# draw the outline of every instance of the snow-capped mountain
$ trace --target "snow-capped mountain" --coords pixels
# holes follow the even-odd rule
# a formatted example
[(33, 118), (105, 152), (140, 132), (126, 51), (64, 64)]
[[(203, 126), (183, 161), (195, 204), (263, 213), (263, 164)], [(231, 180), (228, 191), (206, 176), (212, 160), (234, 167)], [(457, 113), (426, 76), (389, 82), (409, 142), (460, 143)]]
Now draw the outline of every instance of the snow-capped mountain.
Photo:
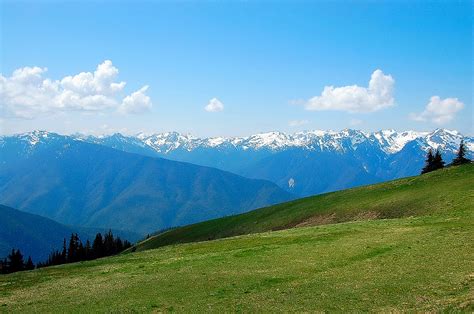
[[(290, 134), (279, 132), (271, 132), (261, 133), (245, 137), (219, 137), (201, 138), (190, 135), (185, 135), (175, 132), (171, 132), (148, 135), (140, 134), (134, 137), (127, 137), (128, 141), (140, 140), (143, 144), (153, 148), (156, 152), (166, 154), (176, 150), (184, 150), (191, 151), (202, 148), (238, 148), (244, 150), (266, 150), (279, 151), (291, 148), (301, 148), (311, 150), (345, 151), (350, 146), (353, 150), (360, 144), (366, 142), (377, 144), (386, 152), (392, 154), (400, 151), (409, 141), (418, 140), (423, 142), (426, 149), (430, 148), (454, 151), (458, 148), (460, 140), (464, 138), (469, 146), (473, 138), (465, 137), (458, 132), (444, 129), (438, 129), (432, 132), (422, 132), (410, 131), (398, 132), (394, 130), (382, 130), (371, 134), (356, 130), (346, 129), (340, 132), (330, 131), (307, 131)], [(109, 137), (96, 138), (96, 143), (119, 135), (115, 134)]]
[[(119, 133), (98, 136), (75, 134), (70, 136), (75, 139), (117, 147), (140, 147), (147, 150), (151, 149), (155, 152), (161, 154), (168, 154), (178, 150), (185, 150), (189, 152), (204, 148), (226, 149), (231, 148), (246, 150), (261, 150), (280, 151), (292, 148), (299, 148), (316, 151), (345, 151), (349, 149), (355, 149), (361, 144), (367, 142), (375, 145), (379, 145), (382, 150), (390, 154), (398, 153), (408, 142), (416, 140), (420, 142), (425, 150), (429, 148), (455, 152), (458, 148), (460, 140), (464, 139), (469, 150), (474, 150), (474, 138), (466, 137), (457, 131), (440, 129), (430, 132), (383, 130), (376, 132), (368, 133), (357, 130), (346, 129), (341, 131), (324, 131), (320, 130), (299, 132), (292, 134), (288, 134), (276, 131), (256, 134), (245, 137), (217, 137), (201, 138), (186, 134), (175, 132), (158, 133), (149, 135), (142, 133), (132, 136), (125, 136)], [(0, 136), (0, 145), (8, 138), (15, 138), (25, 142), (32, 146), (51, 137), (59, 136), (51, 132), (35, 130), (31, 132), (10, 136)]]
[[(357, 130), (346, 129), (341, 131), (324, 131), (320, 130), (299, 132), (291, 134), (280, 132), (266, 132), (243, 137), (220, 137), (202, 138), (175, 132), (152, 134), (138, 134), (134, 136), (126, 136), (119, 134), (104, 136), (71, 135), (69, 139), (89, 142), (103, 145), (127, 152), (176, 160), (217, 168), (249, 177), (269, 180), (294, 193), (301, 195), (306, 195), (330, 191), (412, 175), (418, 174), (423, 164), (427, 149), (441, 149), (445, 160), (449, 162), (458, 149), (460, 141), (464, 139), (470, 159), (474, 154), (474, 138), (464, 136), (455, 130), (437, 129), (431, 132), (383, 130), (370, 133)], [(61, 135), (41, 131), (35, 131), (29, 133), (0, 137), (0, 147), (10, 140), (20, 142), (24, 154)]]
[(419, 132), (413, 131), (397, 132), (394, 130), (383, 130), (370, 134), (370, 137), (375, 138), (379, 143), (385, 152), (390, 153), (395, 153), (399, 151), (409, 142), (414, 140), (418, 138), (422, 138), (430, 133), (428, 132)]

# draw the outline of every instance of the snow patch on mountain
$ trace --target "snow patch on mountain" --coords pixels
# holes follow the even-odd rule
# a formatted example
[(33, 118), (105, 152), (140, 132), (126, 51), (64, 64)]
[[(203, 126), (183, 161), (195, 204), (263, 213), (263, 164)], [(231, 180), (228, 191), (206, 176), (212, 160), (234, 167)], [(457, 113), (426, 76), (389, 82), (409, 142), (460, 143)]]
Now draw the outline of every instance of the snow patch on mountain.
[(44, 139), (48, 138), (49, 132), (45, 131), (36, 130), (28, 133), (24, 133), (19, 135), (19, 139), (20, 139), (27, 142), (32, 146), (34, 146), (39, 143), (42, 139)]
[[(259, 150), (264, 149), (274, 151), (278, 151), (290, 148), (299, 148), (322, 151), (346, 151), (350, 149), (355, 150), (363, 143), (378, 144), (382, 150), (389, 154), (397, 153), (409, 142), (419, 140), (424, 149), (435, 148), (452, 151), (456, 149), (463, 136), (457, 131), (438, 129), (432, 132), (426, 132), (410, 131), (398, 132), (394, 130), (383, 130), (371, 133), (366, 133), (356, 130), (347, 129), (340, 131), (324, 131), (320, 130), (300, 132), (289, 134), (281, 132), (270, 132), (260, 133), (245, 137), (223, 137), (201, 138), (180, 134), (175, 132), (147, 135), (140, 134), (135, 137), (160, 153), (168, 153), (178, 149), (183, 149), (190, 151), (199, 148), (222, 148), (231, 147), (243, 150)], [(473, 150), (470, 143), (468, 149)]]
[[(346, 129), (341, 131), (328, 131), (318, 130), (298, 132), (291, 134), (276, 131), (256, 134), (244, 137), (219, 137), (201, 138), (186, 134), (181, 134), (177, 132), (169, 132), (153, 134), (140, 133), (134, 136), (125, 136), (119, 133), (111, 135), (94, 136), (77, 134), (70, 137), (79, 140), (87, 141), (98, 144), (105, 144), (117, 148), (123, 144), (130, 144), (151, 149), (157, 153), (168, 154), (174, 151), (181, 150), (190, 152), (200, 148), (212, 148), (221, 150), (228, 149), (233, 149), (245, 151), (250, 150), (256, 151), (260, 150), (279, 151), (291, 148), (299, 148), (312, 151), (345, 152), (349, 150), (355, 150), (363, 144), (378, 145), (386, 154), (394, 154), (402, 150), (406, 144), (416, 140), (423, 150), (439, 148), (444, 151), (456, 152), (462, 139), (464, 139), (468, 151), (474, 151), (474, 141), (472, 137), (465, 137), (456, 130), (437, 129), (432, 132), (405, 131), (399, 132), (392, 129), (370, 133), (366, 133), (358, 130)], [(33, 146), (55, 134), (44, 131), (35, 131), (17, 135), (19, 139), (27, 142), (29, 146)], [(1, 142), (4, 137), (0, 137)]]
[(395, 153), (399, 151), (409, 142), (428, 134), (428, 132), (405, 131), (400, 133), (393, 130), (383, 130), (373, 133), (372, 135), (378, 142), (381, 146), (384, 151), (391, 154)]

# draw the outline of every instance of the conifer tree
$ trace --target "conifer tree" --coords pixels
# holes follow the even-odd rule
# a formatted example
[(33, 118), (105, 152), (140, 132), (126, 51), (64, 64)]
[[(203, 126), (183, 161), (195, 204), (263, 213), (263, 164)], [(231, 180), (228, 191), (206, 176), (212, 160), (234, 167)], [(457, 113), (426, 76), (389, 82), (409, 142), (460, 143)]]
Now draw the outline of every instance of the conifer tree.
[(12, 249), (12, 252), (7, 256), (8, 264), (8, 272), (15, 272), (19, 271), (24, 270), (24, 263), (23, 256), (18, 248), (17, 250), (13, 249)]
[[(78, 235), (73, 233), (70, 238), (69, 245), (66, 250), (66, 239), (64, 239), (62, 251), (56, 250), (52, 251), (46, 261), (37, 264), (37, 268), (45, 267), (49, 266), (86, 260), (90, 260), (98, 258), (117, 254), (130, 247), (131, 247), (131, 243), (126, 240), (122, 240), (120, 237), (114, 238), (111, 230), (109, 230), (104, 237), (99, 233), (97, 233), (92, 245), (88, 239), (85, 245), (83, 245)], [(3, 268), (0, 260), (0, 273)], [(27, 263), (30, 268), (30, 258)]]
[(425, 161), (425, 165), (421, 172), (421, 174), (423, 174), (427, 173), (431, 171), (433, 171), (433, 165), (434, 157), (432, 149), (430, 148), (427, 154), (426, 160)]
[(32, 270), (36, 267), (35, 266), (32, 260), (31, 256), (29, 256), (26, 264), (25, 265), (25, 270)]
[(63, 264), (64, 263), (66, 262), (67, 258), (67, 251), (66, 240), (64, 237), (63, 242), (63, 246), (61, 256)]
[(461, 140), (459, 148), (457, 155), (453, 160), (451, 164), (452, 165), (459, 165), (469, 163), (472, 161), (465, 157), (466, 151), (465, 145), (463, 140)]
[(433, 164), (432, 162), (433, 168), (432, 166), (432, 171), (444, 168), (445, 163), (442, 158), (441, 152), (438, 148), (433, 159)]
[(125, 250), (131, 247), (132, 245), (128, 240), (124, 240), (123, 245), (123, 249)]
[(69, 244), (67, 252), (67, 262), (69, 263), (73, 262), (77, 253), (76, 250), (76, 244), (74, 234), (71, 234), (69, 242)]
[(80, 261), (85, 260), (85, 249), (82, 243), (79, 238), (80, 237), (77, 237), (78, 245), (77, 250), (77, 254), (76, 261)]
[(105, 256), (109, 256), (115, 253), (115, 247), (114, 238), (111, 230), (109, 230), (104, 237), (104, 252)]
[(101, 233), (97, 233), (92, 245), (93, 257), (95, 258), (99, 258), (104, 256), (103, 243), (103, 239)]
[(6, 257), (5, 259), (1, 260), (0, 261), (0, 274), (4, 274), (8, 273), (8, 266)]
[(82, 251), (81, 252), (82, 244), (77, 234), (71, 234), (71, 238), (70, 238), (68, 250), (67, 255), (67, 262), (70, 263), (79, 261), (81, 257)]
[(84, 249), (84, 258), (85, 260), (89, 260), (93, 258), (92, 255), (92, 250), (89, 239), (87, 239), (86, 242)]
[(121, 239), (119, 238), (121, 237), (117, 237), (114, 242), (115, 242), (114, 248), (115, 246), (115, 250), (114, 254), (117, 254), (123, 251), (123, 243)]

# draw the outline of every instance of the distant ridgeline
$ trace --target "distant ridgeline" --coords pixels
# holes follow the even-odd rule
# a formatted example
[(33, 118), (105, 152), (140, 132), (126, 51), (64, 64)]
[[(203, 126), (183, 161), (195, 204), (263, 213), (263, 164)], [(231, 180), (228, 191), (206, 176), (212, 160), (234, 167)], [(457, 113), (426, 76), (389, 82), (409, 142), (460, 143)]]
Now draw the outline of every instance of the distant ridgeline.
[[(351, 129), (338, 132), (330, 131), (308, 131), (289, 134), (278, 132), (261, 133), (245, 137), (229, 137), (200, 138), (173, 132), (147, 135), (125, 136), (118, 134), (100, 137), (76, 135), (67, 138), (90, 142), (145, 156), (158, 157), (212, 167), (242, 175), (246, 177), (272, 181), (287, 191), (299, 196), (306, 196), (399, 178), (418, 174), (422, 167), (425, 155), (429, 148), (441, 150), (446, 161), (451, 161), (462, 138), (465, 142), (467, 156), (472, 159), (474, 152), (474, 137), (464, 136), (456, 131), (441, 129), (429, 132), (383, 130), (378, 132), (368, 133)], [(59, 135), (42, 131), (33, 132), (4, 138), (5, 142), (15, 138), (24, 142), (24, 151), (30, 151), (49, 142), (51, 138)]]

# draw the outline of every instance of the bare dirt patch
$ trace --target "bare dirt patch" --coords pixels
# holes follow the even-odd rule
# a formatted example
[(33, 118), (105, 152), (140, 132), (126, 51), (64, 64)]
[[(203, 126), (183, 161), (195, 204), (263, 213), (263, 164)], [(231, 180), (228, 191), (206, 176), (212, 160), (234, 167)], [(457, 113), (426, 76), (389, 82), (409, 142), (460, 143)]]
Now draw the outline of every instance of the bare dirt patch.
[(328, 214), (313, 216), (307, 219), (306, 219), (299, 223), (294, 226), (295, 227), (303, 227), (321, 225), (335, 223), (336, 221), (336, 215), (337, 214), (333, 213), (332, 214)]
[(358, 214), (354, 217), (354, 220), (374, 220), (380, 218), (380, 213), (375, 211), (366, 211)]

